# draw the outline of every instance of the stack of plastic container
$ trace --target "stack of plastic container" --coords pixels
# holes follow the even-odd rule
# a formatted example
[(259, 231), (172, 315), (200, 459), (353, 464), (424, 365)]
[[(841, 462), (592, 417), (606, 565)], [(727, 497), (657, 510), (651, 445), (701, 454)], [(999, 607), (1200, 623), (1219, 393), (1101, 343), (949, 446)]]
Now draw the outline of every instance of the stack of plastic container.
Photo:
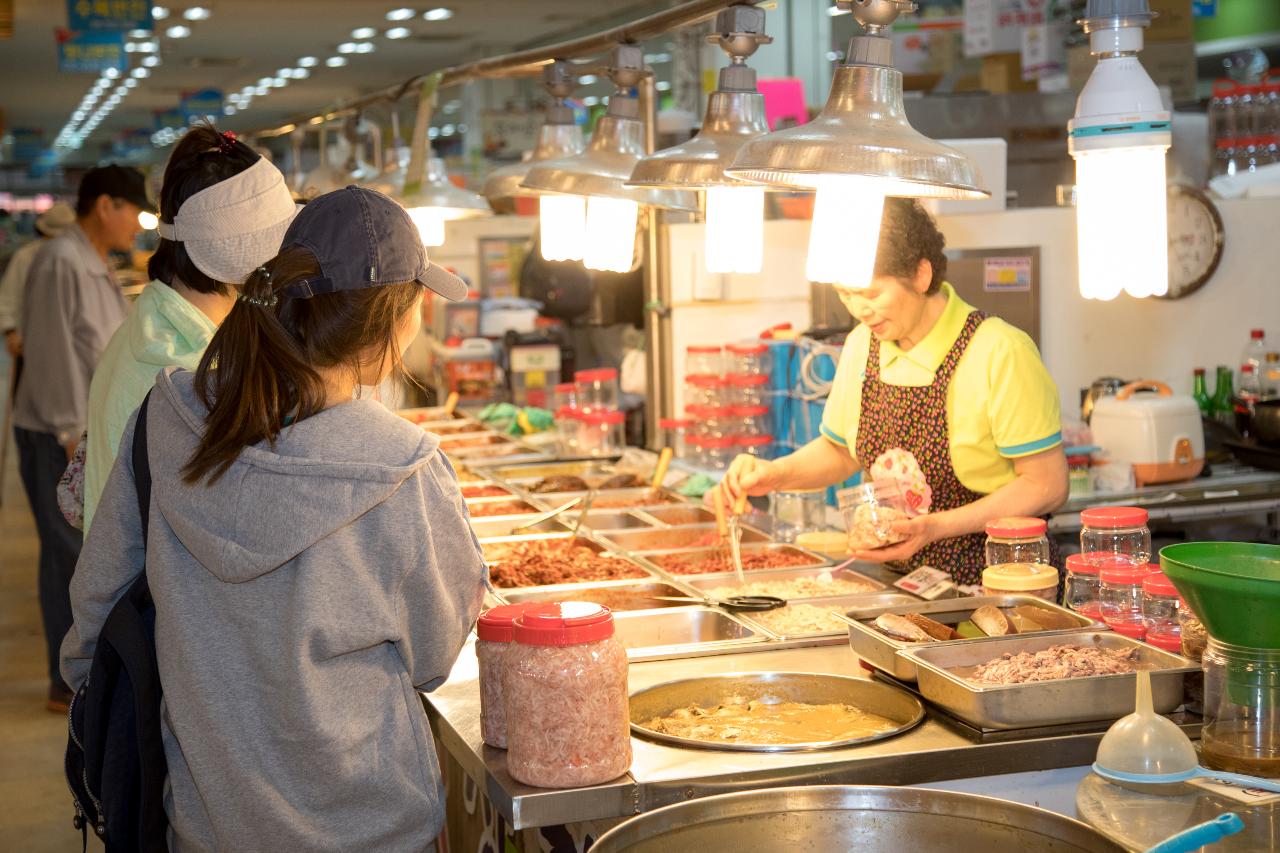
[(768, 401), (770, 354), (768, 346), (760, 341), (730, 344), (726, 347), (693, 345), (686, 348), (686, 370), (684, 378), (684, 408), (690, 424), (683, 436), (687, 459), (693, 464), (722, 471), (737, 453), (748, 453), (764, 458), (772, 458), (774, 441)]
[(566, 383), (555, 386), (553, 399), (558, 406), (555, 411), (563, 455), (597, 457), (618, 455), (625, 447), (625, 414), (619, 408), (618, 370), (610, 368), (577, 371), (574, 383)]
[(1144, 581), (1153, 569), (1150, 563), (1152, 548), (1147, 511), (1141, 508), (1115, 506), (1086, 509), (1081, 514), (1081, 554), (1068, 560), (1067, 606), (1092, 618), (1100, 617), (1112, 630), (1135, 639), (1145, 639), (1148, 624), (1144, 617)]
[(1255, 170), (1259, 167), (1280, 161), (1280, 72), (1273, 70), (1259, 84), (1241, 84), (1229, 79), (1220, 79), (1214, 82), (1209, 108), (1210, 135), (1213, 146), (1211, 176), (1228, 175)]

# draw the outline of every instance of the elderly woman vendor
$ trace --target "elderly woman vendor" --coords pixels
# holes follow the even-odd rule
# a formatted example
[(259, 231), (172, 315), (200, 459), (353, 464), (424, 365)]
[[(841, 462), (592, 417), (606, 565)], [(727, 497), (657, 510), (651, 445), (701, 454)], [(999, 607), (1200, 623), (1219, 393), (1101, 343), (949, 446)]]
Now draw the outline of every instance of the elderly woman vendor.
[(944, 239), (930, 215), (915, 200), (890, 198), (886, 203), (873, 278), (867, 288), (838, 288), (838, 294), (858, 324), (845, 343), (822, 422), (821, 436), (790, 455), (770, 462), (743, 455), (735, 459), (713, 499), (733, 501), (742, 493), (755, 496), (778, 490), (819, 488), (839, 483), (862, 470), (866, 479), (898, 478), (914, 517), (894, 523), (900, 542), (853, 554), (863, 560), (904, 563), (911, 568), (926, 564), (948, 571), (959, 584), (977, 583), (984, 565), (984, 526), (999, 517), (1044, 515), (1060, 506), (1067, 497), (1067, 466), (1062, 447), (1057, 390), (1029, 336), (998, 317), (987, 316), (963, 301), (945, 279)]

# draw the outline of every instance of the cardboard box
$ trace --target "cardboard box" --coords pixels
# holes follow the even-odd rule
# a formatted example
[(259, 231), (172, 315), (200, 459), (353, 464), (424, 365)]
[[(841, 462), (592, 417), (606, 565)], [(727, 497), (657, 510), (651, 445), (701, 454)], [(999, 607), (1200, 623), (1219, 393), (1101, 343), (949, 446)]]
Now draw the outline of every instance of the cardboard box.
[(1024, 80), (1022, 72), (1022, 58), (1020, 52), (992, 54), (982, 57), (981, 80), (983, 89), (994, 94), (1024, 91), (1034, 92), (1038, 89), (1035, 80)]
[(1144, 33), (1146, 43), (1159, 42), (1194, 41), (1194, 20), (1191, 0), (1149, 0), (1149, 8), (1158, 15)]

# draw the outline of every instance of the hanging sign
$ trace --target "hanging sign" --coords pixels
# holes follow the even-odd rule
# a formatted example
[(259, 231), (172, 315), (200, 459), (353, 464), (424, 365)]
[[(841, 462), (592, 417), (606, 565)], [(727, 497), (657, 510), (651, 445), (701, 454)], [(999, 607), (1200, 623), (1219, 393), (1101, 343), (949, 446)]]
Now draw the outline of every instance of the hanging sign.
[(1202, 17), (1211, 18), (1216, 16), (1217, 10), (1218, 0), (1193, 0), (1192, 5), (1192, 16), (1198, 18)]
[(124, 45), (124, 33), (107, 31), (91, 32), (75, 32), (59, 29), (54, 32), (58, 47), (58, 68), (61, 73), (75, 73), (98, 72), (113, 68), (122, 72), (128, 67), (128, 58)]
[(150, 0), (67, 0), (68, 29), (78, 32), (89, 31), (111, 31), (122, 32), (138, 29), (152, 31), (154, 27)]
[(1020, 256), (1022, 257), (989, 257), (984, 259), (984, 292), (1030, 292), (1031, 285), (1032, 257)]
[(169, 109), (171, 110), (153, 111), (155, 130), (158, 131), (168, 129), (177, 130), (185, 128), (186, 124), (183, 111), (179, 109)]
[(184, 120), (184, 124), (189, 124), (207, 118), (212, 121), (217, 121), (223, 114), (223, 91), (218, 89), (205, 89), (199, 91), (184, 93), (182, 98), (180, 107)]
[(1025, 27), (1043, 25), (1048, 21), (1048, 0), (965, 0), (963, 10), (964, 54), (969, 57), (976, 57), (999, 53), (1020, 52), (1022, 45), (1022, 32)]

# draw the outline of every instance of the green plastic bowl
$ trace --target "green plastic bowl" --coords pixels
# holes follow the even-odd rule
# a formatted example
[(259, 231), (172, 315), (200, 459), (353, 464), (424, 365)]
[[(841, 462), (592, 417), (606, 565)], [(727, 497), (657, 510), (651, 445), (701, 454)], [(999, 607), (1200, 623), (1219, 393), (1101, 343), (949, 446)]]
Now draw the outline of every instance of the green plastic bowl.
[(1160, 550), (1160, 563), (1162, 570), (1204, 624), (1210, 636), (1224, 642), (1255, 648), (1280, 649), (1280, 545), (1225, 542), (1191, 542), (1168, 546)]

